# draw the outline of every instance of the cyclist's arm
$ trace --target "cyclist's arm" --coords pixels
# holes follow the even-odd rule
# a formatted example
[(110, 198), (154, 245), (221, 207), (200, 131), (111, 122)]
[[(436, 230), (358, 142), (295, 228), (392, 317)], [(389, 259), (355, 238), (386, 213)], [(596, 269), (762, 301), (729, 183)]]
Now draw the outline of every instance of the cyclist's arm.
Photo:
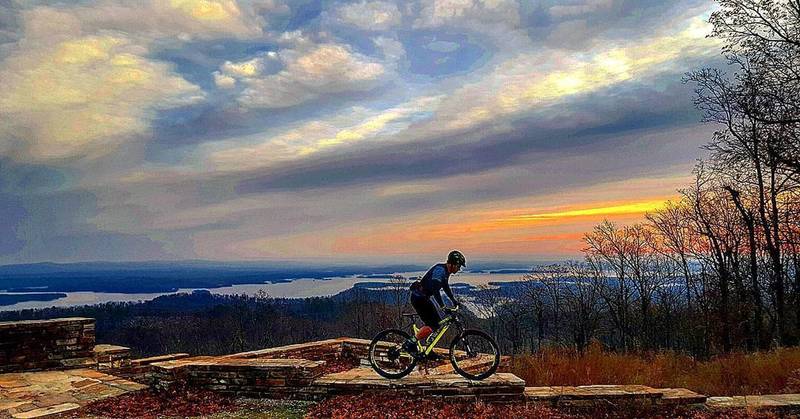
[[(445, 269), (442, 265), (438, 265), (431, 271), (431, 281), (440, 284), (442, 288), (446, 289), (446, 293), (448, 297), (452, 301), (452, 293), (449, 289), (448, 282), (448, 277), (446, 273)], [(441, 296), (440, 290), (438, 288), (433, 294), (434, 298), (438, 304), (440, 308), (445, 308), (445, 306)]]
[(439, 291), (438, 291), (434, 293), (433, 296), (439, 306), (440, 307), (444, 308), (445, 306), (443, 300)]
[(443, 289), (445, 293), (450, 300), (454, 307), (460, 306), (458, 302), (455, 298), (449, 285), (449, 281), (445, 281), (443, 285)]

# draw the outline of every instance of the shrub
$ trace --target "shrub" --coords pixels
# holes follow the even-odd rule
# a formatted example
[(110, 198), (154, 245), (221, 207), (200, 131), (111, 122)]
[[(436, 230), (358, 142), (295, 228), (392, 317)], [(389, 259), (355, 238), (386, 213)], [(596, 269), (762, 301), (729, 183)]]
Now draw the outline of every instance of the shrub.
[(705, 361), (700, 361), (681, 353), (668, 351), (634, 354), (623, 354), (604, 351), (600, 345), (595, 343), (583, 352), (561, 348), (546, 348), (534, 354), (515, 356), (511, 364), (511, 372), (524, 379), (528, 386), (566, 386), (600, 384), (638, 384), (661, 388), (682, 387), (707, 395), (741, 395), (785, 393), (800, 391), (800, 348), (782, 348), (767, 352), (745, 353), (734, 353), (718, 356)]

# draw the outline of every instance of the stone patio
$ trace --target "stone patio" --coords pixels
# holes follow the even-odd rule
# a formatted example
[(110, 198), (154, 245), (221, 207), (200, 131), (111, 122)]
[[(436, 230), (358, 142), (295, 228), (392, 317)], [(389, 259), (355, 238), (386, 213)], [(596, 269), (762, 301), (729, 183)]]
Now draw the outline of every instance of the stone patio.
[(146, 386), (90, 369), (75, 369), (71, 370), (9, 373), (0, 375), (0, 418), (34, 418), (43, 417), (73, 410), (94, 401), (116, 396), (146, 388)]

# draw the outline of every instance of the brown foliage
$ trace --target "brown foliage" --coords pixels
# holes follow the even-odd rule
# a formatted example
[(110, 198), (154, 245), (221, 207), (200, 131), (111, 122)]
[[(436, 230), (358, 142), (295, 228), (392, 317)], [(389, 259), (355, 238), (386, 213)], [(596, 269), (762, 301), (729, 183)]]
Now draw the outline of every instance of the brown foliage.
[(359, 395), (357, 396), (340, 396), (322, 402), (309, 411), (307, 418), (312, 419), (330, 418), (335, 419), (341, 418), (364, 419), (427, 418), (434, 417), (444, 419), (479, 418), (506, 418), (510, 417), (521, 418), (568, 418), (573, 417), (544, 407), (527, 407), (523, 405), (497, 405), (481, 403), (463, 403), (444, 402), (432, 399), (401, 397), (390, 395)]
[(676, 352), (666, 351), (641, 354), (621, 354), (604, 351), (599, 345), (594, 344), (582, 353), (562, 348), (546, 348), (536, 354), (516, 356), (512, 362), (511, 371), (525, 380), (528, 386), (612, 384), (638, 384), (661, 388), (682, 387), (711, 396), (720, 395), (741, 395), (785, 393), (797, 391), (800, 383), (800, 348), (783, 348), (767, 352), (745, 353), (734, 353), (719, 356), (703, 361)]
[(79, 410), (74, 417), (96, 416), (119, 418), (140, 418), (145, 419), (161, 417), (185, 417), (207, 415), (219, 412), (228, 411), (235, 408), (235, 402), (233, 398), (224, 396), (210, 391), (175, 387), (167, 391), (146, 390), (127, 394), (94, 402)]

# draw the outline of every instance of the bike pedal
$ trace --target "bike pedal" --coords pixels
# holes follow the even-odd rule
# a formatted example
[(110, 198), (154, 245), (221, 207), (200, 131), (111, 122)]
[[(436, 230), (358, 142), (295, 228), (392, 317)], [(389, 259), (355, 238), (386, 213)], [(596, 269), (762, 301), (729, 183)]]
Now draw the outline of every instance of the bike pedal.
[(439, 362), (445, 360), (445, 357), (442, 356), (434, 352), (431, 352), (430, 354), (426, 356), (426, 360), (433, 362)]

